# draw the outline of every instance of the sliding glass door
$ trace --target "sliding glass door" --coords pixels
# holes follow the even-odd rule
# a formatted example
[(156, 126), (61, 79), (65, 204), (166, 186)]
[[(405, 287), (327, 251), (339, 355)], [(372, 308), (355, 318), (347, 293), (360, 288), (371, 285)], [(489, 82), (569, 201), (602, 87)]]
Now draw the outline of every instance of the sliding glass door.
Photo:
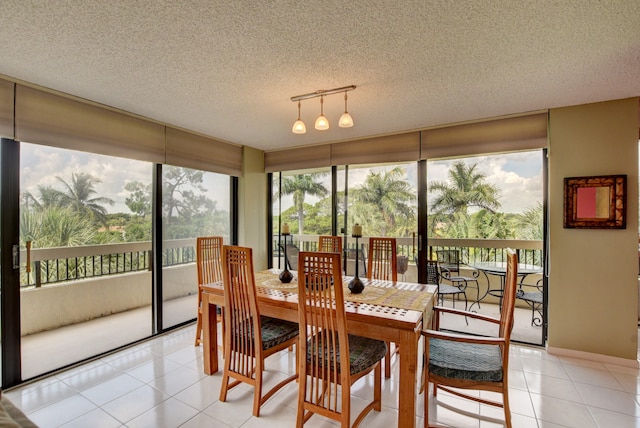
[(27, 379), (133, 342), (151, 335), (151, 187), (152, 167), (150, 163), (20, 142), (20, 244), (22, 260), (20, 275), (22, 366), (23, 379)]
[(163, 308), (162, 312), (163, 328), (169, 328), (192, 320), (196, 317), (198, 306), (197, 297), (196, 242), (198, 236), (223, 236), (225, 245), (231, 243), (230, 230), (231, 226), (230, 203), (230, 176), (186, 168), (164, 165), (162, 177), (162, 229), (163, 233), (162, 252), (162, 284)]

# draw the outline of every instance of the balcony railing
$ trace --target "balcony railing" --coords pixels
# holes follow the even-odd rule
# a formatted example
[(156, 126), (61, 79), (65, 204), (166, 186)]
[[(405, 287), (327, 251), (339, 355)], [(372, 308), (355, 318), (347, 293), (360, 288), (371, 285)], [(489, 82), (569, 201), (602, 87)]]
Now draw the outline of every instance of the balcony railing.
[[(517, 252), (520, 263), (542, 266), (542, 240), (513, 240), (491, 239), (427, 238), (427, 250), (430, 258), (435, 259), (435, 251), (443, 249), (460, 249), (462, 261), (466, 264), (484, 261), (506, 261), (506, 249), (511, 248)], [(418, 237), (401, 237), (396, 239), (397, 243), (397, 254), (408, 257), (410, 263), (414, 263), (414, 258), (417, 254), (418, 244)], [(290, 235), (288, 244), (292, 242), (304, 251), (317, 251), (318, 235)], [(274, 235), (273, 240), (274, 257), (284, 257), (279, 248), (280, 236)], [(359, 238), (360, 247), (367, 254), (369, 237)], [(348, 237), (345, 248), (355, 248), (355, 239)]]
[[(30, 254), (30, 267), (26, 263), (27, 257), (26, 250), (22, 250), (20, 255), (21, 263), (21, 287), (40, 287), (44, 285), (76, 280), (88, 279), (103, 276), (150, 270), (152, 266), (151, 247), (151, 241), (125, 243), (39, 249), (31, 249)], [(163, 242), (162, 265), (166, 267), (195, 262), (195, 249), (196, 239), (186, 239), (168, 240)]]
[[(150, 270), (152, 262), (150, 241), (140, 242), (40, 249), (32, 249), (30, 257), (31, 266), (27, 272), (25, 249), (21, 251), (21, 287), (34, 287), (66, 281), (78, 280), (139, 271)], [(538, 240), (455, 239), (444, 238), (428, 238), (427, 246), (430, 257), (434, 257), (436, 251), (440, 249), (460, 249), (463, 263), (470, 264), (480, 261), (506, 261), (506, 248), (512, 248), (518, 252), (520, 263), (542, 265), (542, 241)], [(173, 266), (195, 262), (195, 238), (163, 241), (162, 266)], [(410, 264), (414, 264), (414, 257), (417, 253), (418, 243), (417, 238), (403, 237), (397, 239), (397, 255), (407, 256)], [(291, 235), (291, 241), (302, 250), (309, 251), (317, 250), (318, 235)], [(279, 237), (274, 235), (274, 257), (283, 257), (278, 249)], [(368, 238), (364, 237), (359, 240), (359, 244), (365, 255), (368, 247)], [(345, 248), (355, 248), (355, 239), (348, 238)]]

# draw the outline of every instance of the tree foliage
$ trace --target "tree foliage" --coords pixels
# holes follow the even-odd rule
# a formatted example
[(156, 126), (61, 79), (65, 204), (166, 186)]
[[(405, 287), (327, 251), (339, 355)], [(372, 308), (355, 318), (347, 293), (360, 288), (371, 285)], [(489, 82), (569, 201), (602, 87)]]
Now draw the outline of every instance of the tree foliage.
[(283, 176), (280, 191), (276, 193), (276, 198), (288, 195), (293, 195), (293, 200), (296, 211), (298, 226), (298, 233), (304, 233), (305, 203), (305, 198), (307, 195), (321, 197), (327, 196), (329, 192), (327, 188), (318, 180), (328, 174), (324, 172), (318, 173), (300, 174), (289, 176)]
[(386, 171), (370, 171), (362, 185), (356, 187), (353, 191), (353, 205), (350, 207), (354, 223), (360, 223), (369, 234), (380, 236), (408, 236), (409, 231), (415, 230), (416, 209), (415, 204), (416, 200), (415, 191), (406, 179), (406, 168), (398, 166)]

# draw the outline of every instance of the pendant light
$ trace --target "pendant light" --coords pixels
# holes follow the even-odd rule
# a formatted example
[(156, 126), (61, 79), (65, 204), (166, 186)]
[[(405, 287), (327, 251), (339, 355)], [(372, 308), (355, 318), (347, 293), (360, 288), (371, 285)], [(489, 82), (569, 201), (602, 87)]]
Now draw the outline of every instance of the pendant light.
[(345, 91), (344, 99), (345, 101), (345, 110), (339, 120), (339, 127), (344, 128), (352, 127), (353, 125), (353, 120), (349, 113), (348, 114), (347, 105), (347, 91)]
[(324, 116), (323, 111), (323, 95), (321, 95), (320, 98), (321, 108), (321, 112), (320, 116), (316, 119), (315, 124), (315, 129), (320, 130), (325, 130), (329, 129), (329, 124), (328, 119)]
[(298, 117), (292, 128), (292, 132), (296, 134), (302, 134), (306, 133), (306, 127), (303, 121), (301, 120), (300, 116), (300, 112), (301, 104), (299, 100), (298, 102)]

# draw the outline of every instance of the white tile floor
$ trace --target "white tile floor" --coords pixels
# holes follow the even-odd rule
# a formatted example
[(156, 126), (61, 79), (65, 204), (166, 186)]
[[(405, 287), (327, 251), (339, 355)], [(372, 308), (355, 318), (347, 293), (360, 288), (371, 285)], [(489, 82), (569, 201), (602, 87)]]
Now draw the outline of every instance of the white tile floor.
[[(8, 397), (41, 427), (235, 427), (250, 428), (291, 427), (295, 425), (297, 383), (290, 384), (264, 404), (259, 418), (251, 417), (252, 391), (247, 387), (230, 392), (226, 403), (219, 402), (221, 374), (207, 376), (203, 374), (202, 348), (193, 346), (194, 326), (188, 326), (113, 354), (5, 392)], [(510, 368), (510, 395), (514, 427), (640, 427), (640, 370), (582, 360), (556, 357), (539, 348), (512, 345)], [(431, 420), (443, 426), (484, 428), (502, 426), (502, 410), (463, 400), (440, 392), (437, 400), (431, 400)], [(396, 427), (397, 413), (397, 362), (393, 378), (383, 382), (383, 410), (369, 415), (362, 426), (368, 427)], [(267, 385), (294, 370), (292, 353), (284, 352), (270, 358), (268, 366)], [(356, 383), (353, 400), (356, 410), (362, 403), (361, 397), (371, 397), (371, 376)], [(306, 426), (311, 427), (331, 427), (337, 424), (315, 415)], [(422, 395), (417, 402), (417, 423), (422, 426)]]

